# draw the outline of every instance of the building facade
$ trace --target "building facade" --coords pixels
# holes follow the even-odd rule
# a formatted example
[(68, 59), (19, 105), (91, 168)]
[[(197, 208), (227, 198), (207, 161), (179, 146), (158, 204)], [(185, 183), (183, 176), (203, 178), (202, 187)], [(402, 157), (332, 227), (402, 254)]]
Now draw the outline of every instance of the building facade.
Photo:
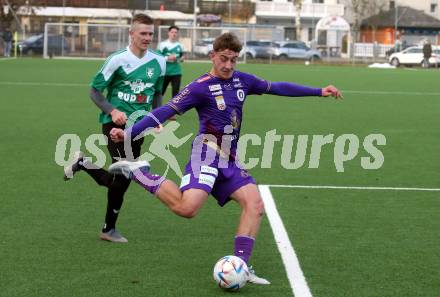
[(295, 18), (297, 14), (293, 1), (285, 0), (274, 0), (272, 1), (255, 1), (255, 15), (257, 24), (283, 26), (285, 29), (285, 39), (295, 40), (310, 41), (315, 40), (315, 27), (319, 20), (328, 16), (337, 16), (342, 17), (344, 14), (344, 5), (340, 4), (338, 0), (303, 0), (300, 14), (301, 24), (301, 36), (296, 36)]

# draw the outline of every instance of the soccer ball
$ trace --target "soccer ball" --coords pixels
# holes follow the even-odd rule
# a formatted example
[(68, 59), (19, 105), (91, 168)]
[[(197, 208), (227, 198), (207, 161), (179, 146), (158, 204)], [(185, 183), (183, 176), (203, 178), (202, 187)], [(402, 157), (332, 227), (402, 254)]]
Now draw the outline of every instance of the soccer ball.
[(248, 280), (249, 276), (249, 270), (246, 263), (240, 258), (236, 256), (225, 256), (218, 260), (214, 267), (213, 274), (214, 279), (220, 288), (235, 291), (245, 286)]

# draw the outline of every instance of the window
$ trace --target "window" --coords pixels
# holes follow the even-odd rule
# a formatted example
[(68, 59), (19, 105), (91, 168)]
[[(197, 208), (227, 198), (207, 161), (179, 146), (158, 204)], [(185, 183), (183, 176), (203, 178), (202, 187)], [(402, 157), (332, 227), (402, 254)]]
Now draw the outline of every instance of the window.
[(433, 13), (437, 13), (437, 4), (433, 3), (430, 5), (430, 12)]
[(312, 41), (313, 39), (313, 33), (314, 29), (310, 27), (308, 29), (308, 41)]

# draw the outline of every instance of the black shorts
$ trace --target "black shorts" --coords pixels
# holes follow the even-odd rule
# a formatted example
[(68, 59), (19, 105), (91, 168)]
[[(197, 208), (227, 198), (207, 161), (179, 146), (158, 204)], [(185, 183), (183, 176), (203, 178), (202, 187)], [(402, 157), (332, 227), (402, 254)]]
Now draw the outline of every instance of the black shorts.
[[(116, 162), (120, 159), (117, 158), (126, 158), (127, 154), (124, 149), (124, 142), (114, 143), (110, 138), (110, 132), (112, 128), (116, 128), (125, 129), (125, 126), (119, 126), (112, 122), (103, 124), (102, 129), (102, 133), (108, 138), (108, 142), (107, 147), (110, 154), (112, 158), (112, 163)], [(133, 156), (135, 159), (139, 157), (141, 152), (141, 147), (145, 138), (141, 138), (135, 141), (131, 141), (131, 148)], [(131, 157), (130, 154), (127, 156)]]

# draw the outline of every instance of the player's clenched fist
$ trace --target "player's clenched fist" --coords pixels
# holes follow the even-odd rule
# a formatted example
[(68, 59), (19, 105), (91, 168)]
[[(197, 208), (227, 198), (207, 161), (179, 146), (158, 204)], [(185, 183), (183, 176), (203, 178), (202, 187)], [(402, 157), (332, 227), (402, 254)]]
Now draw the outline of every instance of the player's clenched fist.
[(331, 85), (328, 86), (322, 89), (322, 96), (325, 97), (331, 96), (335, 98), (336, 99), (343, 99), (342, 93), (335, 87)]
[(112, 141), (116, 143), (124, 141), (124, 130), (123, 130), (119, 128), (112, 128), (110, 132), (110, 137)]
[(115, 124), (119, 125), (123, 125), (126, 123), (127, 119), (127, 117), (125, 113), (120, 111), (116, 109), (113, 109), (110, 114), (112, 118), (112, 120)]

